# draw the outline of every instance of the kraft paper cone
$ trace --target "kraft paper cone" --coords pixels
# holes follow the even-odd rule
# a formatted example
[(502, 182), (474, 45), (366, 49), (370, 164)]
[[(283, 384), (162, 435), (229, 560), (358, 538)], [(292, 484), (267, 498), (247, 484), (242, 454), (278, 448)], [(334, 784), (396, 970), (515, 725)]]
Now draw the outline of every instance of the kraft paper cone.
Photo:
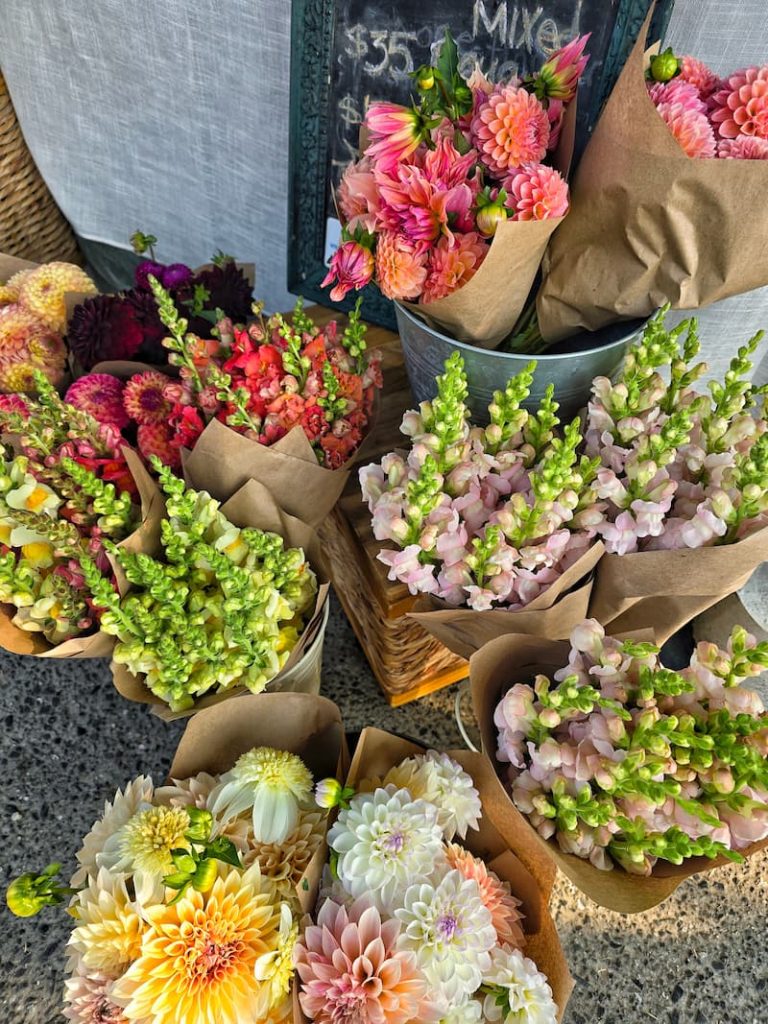
[[(318, 588), (314, 606), (308, 616), (307, 623), (286, 664), (270, 683), (278, 681), (284, 673), (299, 661), (320, 628), (324, 606), (329, 594), (330, 586), (327, 566), (320, 541), (312, 527), (283, 511), (266, 487), (251, 478), (221, 508), (222, 513), (235, 525), (242, 528), (251, 527), (276, 533), (283, 537), (288, 547), (301, 547), (317, 576)], [(199, 699), (191, 710), (172, 712), (167, 704), (147, 689), (142, 677), (133, 675), (126, 667), (113, 661), (111, 667), (115, 687), (126, 699), (150, 705), (157, 716), (167, 721), (188, 717), (205, 708), (211, 707), (231, 698), (249, 693), (245, 686), (238, 686), (221, 693), (214, 693)]]
[(522, 609), (511, 611), (496, 609), (485, 611), (450, 607), (445, 602), (428, 594), (418, 599), (409, 615), (445, 646), (460, 657), (468, 659), (485, 644), (491, 640), (510, 633), (532, 635), (556, 639), (568, 638), (574, 626), (586, 618), (593, 587), (593, 571), (600, 561), (604, 551), (603, 542), (597, 542), (548, 588)]
[[(506, 691), (517, 682), (532, 683), (537, 673), (551, 677), (566, 664), (570, 647), (568, 643), (521, 636), (505, 636), (494, 640), (472, 657), (470, 664), (471, 693), (473, 708), (481, 732), (483, 752), (494, 770), (497, 797), (505, 801), (510, 819), (520, 829), (525, 828), (538, 849), (538, 857), (547, 857), (584, 893), (597, 904), (611, 910), (629, 914), (645, 911), (661, 903), (688, 877), (732, 862), (721, 856), (713, 860), (703, 857), (689, 859), (679, 866), (659, 861), (649, 877), (630, 874), (617, 866), (611, 871), (602, 871), (586, 860), (562, 852), (556, 842), (544, 840), (514, 805), (504, 782), (509, 765), (497, 762), (497, 730), (492, 719), (497, 705)], [(768, 838), (739, 851), (747, 857), (768, 846)]]
[[(529, 827), (521, 828), (515, 816), (509, 814), (507, 800), (499, 795), (495, 773), (482, 755), (463, 750), (449, 752), (472, 777), (481, 799), (483, 812), (478, 830), (469, 830), (466, 839), (458, 841), (473, 854), (481, 858), (504, 880), (509, 881), (513, 895), (522, 900), (523, 921), (526, 943), (523, 951), (547, 977), (558, 1007), (558, 1020), (562, 1019), (573, 984), (555, 926), (547, 906), (554, 878), (554, 869), (530, 841)], [(373, 728), (365, 728), (362, 733), (353, 757), (346, 784), (353, 785), (366, 778), (380, 777), (407, 757), (423, 752), (424, 748), (386, 732)]]
[[(100, 631), (81, 637), (76, 637), (54, 646), (45, 639), (42, 634), (23, 630), (13, 624), (12, 619), (16, 612), (15, 607), (9, 604), (0, 604), (0, 646), (11, 653), (50, 658), (86, 658), (109, 657), (115, 644), (115, 638)], [(165, 508), (160, 491), (139, 457), (130, 449), (124, 447), (123, 452), (139, 492), (142, 520), (136, 530), (117, 545), (123, 549), (135, 553), (155, 554), (159, 546), (160, 524)], [(120, 588), (124, 576), (121, 568), (110, 559)]]
[[(169, 771), (168, 782), (188, 778), (200, 772), (219, 774), (230, 769), (240, 755), (257, 746), (269, 746), (299, 755), (312, 773), (315, 782), (330, 776), (343, 778), (348, 764), (348, 754), (340, 711), (333, 702), (315, 695), (287, 693), (250, 695), (233, 704), (225, 704), (202, 712), (191, 719), (182, 736)], [(328, 848), (323, 843), (309, 863), (295, 890), (303, 912), (313, 910)]]
[(589, 617), (595, 618), (612, 634), (639, 629), (652, 629), (657, 644), (662, 644), (679, 629), (696, 616), (746, 584), (757, 567), (768, 558), (768, 526), (736, 543), (692, 549), (648, 551), (623, 555), (606, 554), (598, 565), (589, 608)]
[(684, 153), (649, 98), (644, 81), (644, 45), (653, 8), (615, 86), (576, 172), (568, 219), (554, 237), (544, 261), (544, 281), (536, 303), (542, 337), (553, 342), (584, 328), (592, 331), (621, 319), (647, 317), (669, 300), (675, 309), (694, 309), (768, 283), (768, 262), (765, 258), (765, 239), (768, 234), (768, 165), (763, 161), (690, 158)]

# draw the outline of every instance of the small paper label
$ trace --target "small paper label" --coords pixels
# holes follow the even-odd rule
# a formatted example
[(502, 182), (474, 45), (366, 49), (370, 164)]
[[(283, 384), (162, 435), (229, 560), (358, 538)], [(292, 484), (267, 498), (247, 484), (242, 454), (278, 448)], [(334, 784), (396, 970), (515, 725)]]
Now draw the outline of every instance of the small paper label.
[(328, 266), (333, 255), (340, 245), (342, 227), (340, 222), (337, 218), (327, 217), (326, 222), (324, 261), (325, 265)]

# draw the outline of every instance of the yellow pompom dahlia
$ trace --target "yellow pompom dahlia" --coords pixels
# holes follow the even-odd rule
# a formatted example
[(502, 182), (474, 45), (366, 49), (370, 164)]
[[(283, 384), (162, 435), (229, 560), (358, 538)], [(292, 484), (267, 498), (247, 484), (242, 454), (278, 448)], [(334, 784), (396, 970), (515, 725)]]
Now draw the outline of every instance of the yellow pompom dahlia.
[(66, 297), (67, 293), (79, 293), (85, 296), (92, 296), (98, 293), (96, 285), (82, 269), (73, 264), (62, 262), (53, 262), (42, 265), (30, 272), (25, 272), (19, 287), (19, 303), (33, 312), (51, 328), (61, 333), (66, 332), (67, 318)]
[(110, 997), (121, 1006), (128, 1021), (150, 1021), (154, 1024), (239, 1024), (260, 1019), (266, 1014), (270, 997), (270, 985), (255, 978), (254, 969), (257, 961), (280, 947), (281, 908), (273, 884), (254, 866), (245, 872), (225, 866), (212, 887), (205, 895), (190, 888), (176, 905), (159, 904), (144, 909), (147, 926), (138, 958), (115, 984)]
[(62, 337), (42, 321), (37, 315), (18, 303), (0, 306), (0, 392), (27, 392), (34, 389), (33, 370), (42, 370), (54, 386), (58, 386), (63, 379), (66, 356), (66, 350)]

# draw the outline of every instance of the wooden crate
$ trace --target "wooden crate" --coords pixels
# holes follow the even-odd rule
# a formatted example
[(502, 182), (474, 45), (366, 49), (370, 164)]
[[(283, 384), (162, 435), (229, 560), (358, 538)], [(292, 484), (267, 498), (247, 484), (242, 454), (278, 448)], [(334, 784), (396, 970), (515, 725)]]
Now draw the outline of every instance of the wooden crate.
[[(319, 530), (329, 559), (336, 593), (388, 702), (393, 706), (401, 705), (466, 677), (468, 673), (467, 662), (456, 656), (405, 615), (415, 601), (404, 584), (387, 580), (387, 568), (375, 557), (382, 546), (372, 535), (368, 509), (361, 497), (356, 470), (334, 511)], [(398, 336), (382, 328), (369, 327), (368, 344), (383, 351), (384, 391), (368, 461), (373, 461), (395, 448), (407, 446), (407, 439), (398, 431), (403, 412), (414, 405), (406, 375)], [(335, 314), (318, 306), (308, 311), (319, 324)]]

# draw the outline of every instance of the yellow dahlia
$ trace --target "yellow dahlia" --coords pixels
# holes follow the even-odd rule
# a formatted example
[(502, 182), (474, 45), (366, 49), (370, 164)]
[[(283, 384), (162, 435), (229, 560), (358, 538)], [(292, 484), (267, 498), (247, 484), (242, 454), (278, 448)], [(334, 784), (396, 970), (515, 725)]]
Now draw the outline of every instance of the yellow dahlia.
[(301, 810), (297, 826), (282, 843), (257, 844), (245, 855), (244, 862), (247, 866), (255, 862), (259, 863), (262, 873), (276, 882), (282, 882), (293, 889), (299, 884), (310, 861), (323, 842), (326, 829), (326, 813), (317, 809)]
[(108, 978), (117, 978), (141, 951), (143, 925), (135, 904), (128, 893), (124, 876), (114, 875), (106, 869), (101, 869), (95, 879), (91, 878), (87, 887), (79, 892), (73, 902), (71, 910), (77, 922), (68, 944), (69, 959), (67, 967), (70, 971), (82, 965), (91, 972), (97, 972)]
[(16, 303), (18, 299), (18, 290), (7, 285), (0, 285), (0, 306), (9, 304)]
[(255, 977), (254, 970), (257, 960), (279, 947), (280, 909), (272, 882), (262, 877), (257, 865), (244, 872), (222, 865), (221, 873), (208, 893), (202, 894), (190, 888), (176, 905), (159, 904), (145, 909), (147, 926), (139, 956), (112, 988), (111, 997), (122, 1007), (129, 1021), (150, 1021), (154, 1024), (240, 1024), (261, 1019), (267, 1013), (270, 987)]
[(175, 871), (171, 851), (179, 849), (189, 849), (190, 843), (184, 834), (190, 829), (191, 821), (185, 808), (160, 807), (143, 805), (104, 846), (100, 861), (112, 871), (131, 874), (137, 901), (141, 906), (162, 900), (164, 890), (163, 877)]
[(489, 911), (500, 944), (507, 944), (518, 949), (524, 947), (525, 939), (521, 924), (523, 916), (519, 910), (520, 902), (512, 896), (509, 883), (501, 880), (494, 872), (490, 871), (482, 860), (473, 856), (469, 851), (457, 844), (448, 843), (446, 853), (450, 867), (459, 871), (464, 878), (476, 881), (479, 887), (482, 902)]
[(94, 283), (83, 270), (75, 265), (62, 262), (52, 262), (40, 266), (25, 275), (19, 287), (19, 302), (37, 315), (51, 328), (62, 333), (66, 332), (67, 320), (66, 295), (70, 293), (79, 293), (85, 296), (95, 296), (98, 291)]

